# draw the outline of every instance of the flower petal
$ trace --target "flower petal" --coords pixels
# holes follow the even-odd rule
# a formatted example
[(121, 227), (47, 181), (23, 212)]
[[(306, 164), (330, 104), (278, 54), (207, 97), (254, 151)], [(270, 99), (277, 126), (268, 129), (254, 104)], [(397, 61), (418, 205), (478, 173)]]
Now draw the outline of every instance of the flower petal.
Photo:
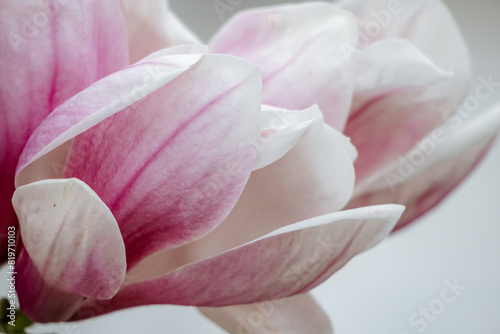
[[(48, 151), (40, 141), (48, 142), (51, 147), (73, 138), (66, 159), (62, 161), (64, 167), (62, 176), (66, 178), (75, 177), (87, 183), (111, 209), (119, 224), (127, 249), (127, 261), (130, 269), (145, 256), (163, 249), (175, 247), (199, 238), (213, 229), (224, 220), (238, 199), (251, 173), (255, 156), (255, 147), (259, 135), (261, 76), (256, 66), (236, 57), (224, 55), (206, 55), (202, 59), (197, 53), (191, 57), (200, 60), (187, 71), (168, 56), (147, 60), (102, 81), (73, 99), (53, 113), (54, 117), (46, 120), (46, 130), (35, 133), (32, 146)], [(162, 85), (154, 81), (144, 98), (123, 108), (120, 94), (134, 97), (134, 78), (147, 70), (154, 70), (157, 65), (160, 70), (153, 72)], [(45, 138), (58, 123), (59, 116), (64, 127), (71, 129), (50, 142)], [(46, 166), (53, 160), (50, 154), (31, 165)], [(36, 176), (27, 169), (18, 176), (23, 180)], [(176, 54), (174, 59), (183, 63), (188, 62), (189, 56)], [(107, 87), (108, 91), (97, 91), (101, 87)], [(83, 109), (80, 103), (91, 107)]]
[(168, 1), (164, 0), (147, 0), (143, 1), (131, 0), (123, 0), (123, 10), (127, 26), (129, 41), (130, 57), (131, 63), (135, 63), (144, 57), (158, 50), (173, 46), (180, 44), (198, 44), (202, 42), (186, 27), (168, 7)]
[(6, 226), (18, 224), (10, 201), (14, 190), (14, 176), (16, 164), (27, 140), (35, 128), (53, 109), (78, 92), (102, 77), (123, 67), (128, 63), (126, 31), (122, 16), (115, 14), (121, 10), (117, 1), (53, 1), (19, 0), (19, 1), (0, 1), (0, 39), (2, 43), (0, 50), (0, 176), (0, 214), (2, 218), (0, 225), (0, 262), (6, 254)]
[(205, 307), (199, 308), (200, 312), (231, 334), (241, 334), (244, 330), (248, 333), (261, 334), (281, 333), (298, 334), (308, 333), (323, 334), (333, 334), (332, 327), (328, 317), (312, 297), (308, 294), (302, 294), (283, 299), (275, 300), (252, 304), (221, 307)]
[[(314, 127), (323, 122), (323, 116), (319, 108), (315, 105), (304, 110), (294, 111), (281, 108), (263, 105), (262, 110), (262, 115), (260, 139), (255, 163), (254, 164), (254, 170), (263, 168), (275, 162), (280, 159), (294, 147), (307, 130)], [(343, 136), (340, 132), (329, 129), (328, 131), (340, 145), (341, 144), (353, 162), (357, 156), (357, 152), (350, 142), (349, 138)]]
[[(16, 187), (43, 179), (60, 177), (62, 172), (69, 147), (60, 148), (65, 143), (109, 117), (135, 103), (145, 96), (154, 92), (188, 70), (202, 58), (206, 50), (205, 46), (177, 46), (156, 53), (145, 59), (139, 64), (133, 65), (121, 71), (112, 74), (89, 87), (72, 98), (48, 116), (33, 133), (20, 157), (16, 173)], [(48, 164), (49, 170), (44, 169)], [(53, 164), (55, 160), (58, 164)], [(55, 169), (59, 165), (59, 170)]]
[[(264, 117), (279, 128), (279, 122), (286, 120), (285, 115), (290, 116), (291, 123), (275, 133), (277, 137), (292, 138), (296, 143), (282, 158), (271, 164), (252, 173), (241, 196), (229, 215), (220, 226), (202, 238), (178, 248), (154, 254), (130, 272), (130, 276), (136, 280), (157, 277), (178, 266), (217, 254), (250, 241), (283, 226), (309, 218), (340, 210), (349, 200), (352, 194), (354, 183), (354, 169), (350, 154), (355, 150), (340, 133), (323, 123), (321, 112), (316, 106), (302, 112), (288, 112), (278, 109), (273, 109), (274, 115)], [(266, 145), (275, 146), (274, 138), (269, 136)], [(297, 117), (303, 117), (304, 122), (298, 123)], [(282, 142), (282, 138), (276, 138), (276, 142)], [(268, 109), (266, 113), (272, 112)]]
[(496, 106), (492, 111), (471, 121), (465, 122), (470, 115), (465, 110), (452, 116), (444, 126), (435, 130), (410, 151), (378, 174), (374, 175), (363, 187), (356, 187), (356, 195), (347, 206), (353, 208), (361, 206), (396, 202), (405, 205), (407, 208), (396, 228), (401, 228), (416, 219), (436, 205), (458, 185), (477, 165), (485, 155), (500, 130), (500, 106)]
[(359, 150), (359, 156), (355, 164), (357, 184), (361, 184), (374, 173), (396, 160), (398, 156), (407, 152), (421, 139), (444, 121), (451, 111), (462, 99), (465, 94), (467, 86), (452, 73), (439, 68), (417, 49), (406, 41), (393, 39), (375, 43), (363, 50), (359, 55), (355, 91), (352, 112), (344, 133), (351, 138), (354, 145)]
[[(17, 272), (22, 272), (26, 269), (29, 274), (23, 273), (21, 277), (21, 287), (30, 284), (35, 287), (41, 286), (41, 289), (17, 289), (21, 305), (28, 316), (35, 321), (49, 321), (66, 320), (70, 315), (65, 308), (70, 304), (70, 309), (81, 302), (82, 298), (108, 299), (114, 296), (122, 284), (127, 267), (124, 243), (117, 223), (109, 209), (86, 184), (76, 179), (46, 180), (19, 187), (14, 193), (13, 204), (19, 219), (23, 244), (23, 256), (30, 257), (16, 266)], [(66, 296), (59, 300), (56, 296), (60, 294)], [(56, 295), (50, 296), (55, 291)]]
[(458, 26), (450, 12), (440, 0), (422, 0), (418, 1), (408, 0), (389, 1), (385, 0), (345, 0), (338, 3), (339, 6), (353, 12), (357, 19), (358, 31), (358, 47), (363, 48), (378, 41), (393, 38), (402, 38), (409, 41), (440, 67), (448, 71), (459, 72), (466, 76), (470, 71), (470, 57), (468, 48)]
[(90, 300), (75, 314), (74, 320), (84, 317), (89, 309), (94, 309), (99, 315), (123, 308), (149, 304), (173, 304), (203, 306), (221, 306), (252, 303), (282, 298), (307, 292), (325, 280), (338, 270), (354, 256), (374, 246), (388, 235), (403, 211), (403, 207), (396, 205), (385, 205), (332, 213), (282, 228), (252, 242), (217, 255), (179, 268), (159, 278), (125, 285), (110, 303), (96, 311), (94, 301)]
[(295, 110), (305, 109), (316, 103), (323, 112), (328, 124), (339, 130), (343, 128), (348, 112), (352, 90), (352, 70), (340, 47), (344, 43), (352, 44), (355, 40), (355, 23), (352, 15), (348, 12), (326, 3), (314, 2), (313, 3), (289, 5), (252, 10), (237, 14), (219, 30), (210, 43), (212, 52), (232, 54), (249, 60), (257, 64), (262, 69), (264, 86), (263, 95), (263, 103)]

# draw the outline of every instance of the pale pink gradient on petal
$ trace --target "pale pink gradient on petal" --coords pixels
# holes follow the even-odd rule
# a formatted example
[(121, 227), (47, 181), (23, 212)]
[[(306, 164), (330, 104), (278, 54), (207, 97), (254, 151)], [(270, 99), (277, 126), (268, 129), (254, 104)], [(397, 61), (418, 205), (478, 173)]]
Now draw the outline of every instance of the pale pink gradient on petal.
[(131, 63), (135, 63), (144, 57), (158, 50), (173, 46), (180, 44), (199, 44), (201, 42), (180, 20), (173, 12), (168, 9), (168, 0), (122, 0), (123, 4), (123, 10), (126, 22), (129, 39), (129, 50)]
[[(203, 306), (222, 306), (253, 303), (305, 293), (321, 283), (342, 267), (354, 256), (376, 245), (390, 233), (400, 216), (404, 208), (397, 205), (384, 205), (332, 213), (285, 227), (249, 243), (209, 258), (179, 268), (156, 279), (125, 285), (115, 297), (96, 314), (102, 314), (129, 307), (151, 304), (173, 304)], [(87, 310), (93, 307), (93, 301), (89, 300), (75, 316), (74, 321), (85, 316)]]
[[(130, 269), (145, 256), (157, 251), (178, 246), (199, 238), (213, 229), (226, 218), (242, 191), (252, 170), (260, 127), (261, 76), (257, 67), (249, 62), (229, 55), (203, 55), (204, 47), (179, 46), (161, 52), (158, 57), (149, 57), (141, 62), (102, 80), (73, 98), (57, 110), (37, 129), (27, 146), (20, 164), (19, 184), (28, 183), (51, 176), (39, 173), (47, 170), (54, 153), (63, 150), (63, 144), (70, 140), (69, 151), (60, 152), (63, 178), (75, 177), (87, 183), (111, 209), (120, 227), (127, 249), (127, 261)], [(176, 51), (194, 50), (192, 54), (180, 54)], [(136, 85), (145, 81), (145, 86)], [(35, 162), (23, 169), (31, 161)]]
[(363, 48), (378, 41), (393, 38), (402, 38), (407, 40), (417, 47), (435, 63), (445, 70), (452, 71), (457, 75), (468, 76), (471, 68), (469, 50), (455, 20), (450, 12), (441, 0), (421, 0), (417, 1), (409, 0), (390, 1), (384, 0), (344, 0), (335, 4), (348, 10), (356, 15), (358, 30), (358, 47)]
[[(76, 179), (65, 179), (61, 180), (45, 180), (20, 187), (14, 192), (13, 203), (19, 221), (23, 246), (23, 255), (30, 258), (16, 264), (16, 272), (25, 272), (17, 282), (22, 281), (20, 286), (31, 284), (35, 287), (39, 286), (44, 288), (38, 289), (28, 288), (28, 291), (17, 289), (21, 306), (31, 320), (44, 322), (67, 320), (68, 316), (66, 308), (72, 308), (83, 298), (109, 299), (116, 294), (123, 282), (127, 266), (124, 243), (117, 223), (110, 210), (86, 184)], [(66, 295), (62, 300), (48, 295), (54, 292), (58, 295)], [(25, 311), (25, 305), (37, 305), (36, 309), (28, 306)]]
[(420, 140), (431, 131), (444, 122), (446, 118), (464, 97), (467, 87), (464, 81), (457, 81), (457, 77), (451, 72), (442, 70), (416, 48), (405, 40), (389, 39), (371, 45), (361, 52), (357, 60), (358, 65), (352, 111), (344, 133), (351, 138), (354, 146), (358, 149), (359, 155), (355, 163), (356, 175), (356, 184), (360, 184), (372, 175), (394, 161), (398, 156), (407, 152)]
[(264, 86), (263, 93), (263, 103), (295, 110), (305, 109), (317, 103), (325, 116), (326, 123), (341, 131), (346, 121), (351, 100), (353, 71), (351, 64), (342, 51), (340, 46), (344, 44), (352, 45), (355, 41), (355, 22), (352, 14), (327, 3), (315, 2), (311, 3), (288, 5), (250, 10), (237, 14), (217, 32), (209, 44), (212, 52), (232, 54), (249, 60), (257, 64), (262, 69)]
[(452, 116), (444, 127), (437, 129), (423, 140), (410, 151), (378, 174), (374, 175), (372, 179), (361, 187), (357, 187), (355, 195), (348, 205), (349, 208), (386, 203), (399, 203), (407, 207), (396, 228), (400, 228), (408, 224), (430, 210), (442, 200), (475, 168), (485, 155), (500, 130), (500, 106), (496, 106), (489, 112), (468, 122), (460, 112)]
[(127, 39), (124, 19), (120, 14), (120, 4), (116, 1), (50, 1), (46, 5), (36, 0), (0, 1), (0, 39), (2, 43), (0, 50), (0, 71), (1, 75), (0, 92), (0, 212), (2, 219), (0, 226), (0, 261), (5, 255), (7, 247), (4, 241), (7, 226), (18, 224), (11, 203), (11, 198), (14, 191), (14, 172), (19, 156), (31, 133), (48, 114), (67, 99), (102, 77), (122, 68), (128, 64)]
[[(275, 141), (282, 142), (283, 136), (297, 143), (280, 159), (269, 165), (252, 172), (249, 180), (241, 196), (229, 215), (219, 227), (204, 237), (182, 247), (155, 254), (128, 273), (132, 280), (140, 280), (159, 276), (179, 266), (212, 256), (260, 237), (278, 228), (313, 217), (340, 210), (350, 199), (354, 185), (354, 169), (350, 154), (355, 150), (340, 133), (323, 123), (321, 112), (316, 106), (301, 112), (264, 108), (264, 114), (273, 113), (279, 120), (267, 114), (266, 118), (271, 124), (263, 124), (263, 131), (269, 130), (270, 125), (282, 131), (275, 132), (277, 138), (269, 137), (260, 143), (261, 153), (264, 146), (275, 146)], [(304, 117), (301, 121), (295, 117)]]
[[(28, 141), (19, 160), (16, 174), (16, 186), (18, 186), (48, 178), (61, 177), (54, 174), (53, 162), (58, 161), (59, 171), (64, 167), (66, 156), (69, 146), (67, 142), (109, 117), (123, 110), (177, 77), (189, 69), (201, 59), (206, 51), (205, 46), (180, 46), (167, 49), (158, 52), (145, 59), (141, 62), (114, 73), (90, 86), (73, 97), (48, 116), (34, 132)], [(49, 154), (53, 154), (49, 159), (42, 159)], [(66, 143), (66, 147), (61, 148)]]
[[(234, 334), (240, 334), (244, 332), (258, 334), (274, 334), (278, 333), (297, 334), (311, 333), (318, 334), (333, 334), (333, 330), (329, 318), (313, 298), (308, 294), (302, 294), (283, 299), (279, 299), (252, 304), (230, 306), (224, 307), (203, 307), (199, 308), (200, 312), (229, 333)], [(254, 314), (260, 314), (263, 320), (259, 322), (259, 318)]]

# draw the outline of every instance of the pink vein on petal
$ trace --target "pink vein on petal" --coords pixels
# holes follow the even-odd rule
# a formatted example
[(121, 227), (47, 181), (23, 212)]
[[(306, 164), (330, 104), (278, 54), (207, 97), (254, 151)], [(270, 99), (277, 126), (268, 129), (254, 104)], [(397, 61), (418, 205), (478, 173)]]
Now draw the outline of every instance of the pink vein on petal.
[(209, 102), (204, 106), (190, 118), (185, 122), (176, 128), (176, 129), (152, 155), (146, 160), (135, 174), (134, 177), (130, 179), (114, 201), (113, 202), (110, 207), (116, 209), (120, 202), (130, 191), (132, 187), (150, 163), (155, 160), (158, 155), (162, 152), (164, 148), (168, 146), (170, 142), (174, 139), (195, 119), (201, 115), (206, 111), (212, 106), (225, 96), (235, 90), (251, 78), (252, 74), (240, 82), (218, 96)]

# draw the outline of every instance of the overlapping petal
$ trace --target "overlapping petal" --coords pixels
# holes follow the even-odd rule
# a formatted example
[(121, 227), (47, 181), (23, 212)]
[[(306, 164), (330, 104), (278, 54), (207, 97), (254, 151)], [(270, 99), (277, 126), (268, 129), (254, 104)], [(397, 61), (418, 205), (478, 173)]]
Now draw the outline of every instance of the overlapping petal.
[(354, 256), (374, 246), (388, 235), (401, 215), (403, 207), (396, 205), (384, 205), (332, 213), (281, 228), (261, 238), (219, 254), (181, 267), (158, 278), (129, 284), (124, 286), (109, 304), (96, 306), (96, 302), (89, 299), (73, 319), (84, 318), (91, 309), (94, 315), (101, 314), (124, 308), (149, 304), (172, 304), (206, 306), (221, 306), (252, 303), (286, 297), (307, 292), (328, 278)]
[(352, 111), (344, 133), (351, 138), (354, 145), (359, 150), (359, 156), (355, 164), (357, 185), (363, 184), (365, 180), (410, 150), (415, 144), (443, 122), (450, 113), (462, 100), (466, 91), (466, 85), (451, 72), (439, 68), (427, 57), (407, 41), (392, 39), (372, 44), (361, 52), (357, 60), (358, 65)]
[(500, 130), (500, 106), (496, 106), (489, 112), (472, 120), (467, 119), (471, 116), (466, 110), (462, 110), (451, 117), (445, 125), (435, 130), (429, 135), (418, 143), (411, 151), (400, 157), (384, 170), (374, 176), (362, 187), (356, 189), (356, 193), (348, 206), (354, 208), (359, 206), (386, 203), (399, 203), (407, 207), (396, 228), (402, 227), (414, 220), (436, 205), (466, 177), (483, 158)]
[(180, 20), (168, 7), (168, 0), (123, 0), (123, 11), (126, 21), (129, 40), (129, 50), (131, 63), (134, 63), (154, 52), (162, 49), (180, 44), (197, 44), (201, 42)]
[(468, 48), (458, 26), (453, 17), (441, 0), (421, 0), (417, 1), (409, 0), (390, 1), (382, 0), (344, 0), (337, 3), (340, 7), (351, 11), (356, 17), (358, 29), (358, 48), (364, 48), (378, 41), (394, 38), (406, 39), (420, 50), (438, 66), (445, 70), (454, 72), (458, 75), (467, 76), (470, 71), (470, 57)]
[(348, 112), (352, 90), (352, 70), (349, 60), (342, 51), (341, 45), (355, 43), (355, 23), (351, 14), (332, 5), (318, 2), (290, 5), (251, 10), (237, 14), (219, 30), (210, 43), (210, 47), (213, 52), (232, 54), (254, 62), (261, 68), (263, 75), (263, 102), (267, 104), (295, 110), (305, 109), (314, 104), (318, 104), (323, 113), (328, 124), (339, 130), (343, 128)]
[(0, 259), (6, 252), (4, 228), (8, 225), (15, 225), (17, 220), (11, 205), (11, 198), (14, 191), (14, 171), (19, 156), (28, 138), (40, 122), (54, 109), (64, 101), (102, 77), (123, 67), (128, 64), (126, 31), (123, 17), (115, 14), (121, 10), (117, 1), (50, 1), (21, 0), (17, 1), (1, 1), (0, 6), (0, 39), (2, 43), (0, 50), (0, 138), (0, 211), (2, 218), (0, 225)]
[(14, 193), (13, 204), (19, 219), (23, 244), (21, 251), (21, 259), (15, 268), (20, 274), (18, 281), (18, 296), (24, 311), (32, 320), (42, 322), (67, 320), (84, 298), (108, 299), (114, 296), (124, 281), (127, 264), (124, 244), (117, 223), (110, 210), (88, 186), (76, 179), (52, 180), (41, 181), (20, 187)]
[[(348, 201), (352, 194), (354, 183), (353, 154), (355, 150), (346, 137), (324, 123), (321, 113), (316, 105), (307, 110), (301, 111), (292, 111), (267, 107), (263, 107), (264, 120), (261, 132), (261, 139), (257, 155), (262, 161), (273, 162), (267, 166), (253, 171), (240, 198), (223, 223), (205, 237), (181, 247), (153, 255), (131, 271), (130, 275), (135, 280), (150, 278), (160, 275), (179, 266), (217, 254), (260, 237), (278, 228), (310, 218), (340, 210)], [(291, 149), (289, 143), (296, 143)], [(286, 148), (288, 152), (281, 157)], [(277, 162), (270, 160), (280, 158)]]
[(201, 237), (220, 224), (229, 213), (242, 191), (252, 170), (260, 126), (260, 103), (261, 77), (257, 68), (249, 62), (227, 55), (202, 55), (204, 48), (194, 47), (193, 54), (178, 54), (193, 47), (179, 46), (161, 53), (102, 80), (63, 105), (45, 120), (30, 139), (20, 163), (19, 185), (53, 176), (49, 166), (55, 157), (61, 160), (63, 178), (75, 177), (89, 185), (109, 207), (118, 222), (127, 250), (127, 261), (130, 267), (153, 252), (178, 246)]
[(334, 334), (328, 317), (312, 297), (308, 294), (302, 294), (283, 299), (275, 300), (252, 304), (221, 307), (203, 307), (198, 309), (203, 314), (231, 334), (239, 334), (245, 332), (259, 334), (283, 333), (298, 334), (308, 333), (323, 334)]

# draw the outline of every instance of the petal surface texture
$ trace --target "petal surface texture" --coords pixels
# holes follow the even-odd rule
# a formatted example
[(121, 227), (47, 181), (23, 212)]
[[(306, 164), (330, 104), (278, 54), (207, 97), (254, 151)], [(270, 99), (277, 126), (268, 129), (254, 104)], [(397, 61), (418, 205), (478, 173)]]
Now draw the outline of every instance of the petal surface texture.
[(280, 333), (301, 334), (305, 333), (326, 334), (333, 334), (332, 327), (328, 317), (312, 297), (308, 294), (302, 294), (284, 299), (280, 299), (253, 304), (239, 305), (215, 308), (205, 307), (199, 308), (200, 312), (231, 334), (239, 334), (245, 332), (259, 334), (273, 334)]
[(341, 44), (353, 44), (355, 40), (355, 22), (352, 14), (327, 3), (314, 2), (310, 3), (280, 6), (251, 10), (236, 14), (216, 34), (209, 44), (212, 52), (232, 54), (252, 61), (261, 68), (263, 75), (263, 102), (267, 104), (295, 110), (305, 109), (317, 103), (325, 116), (325, 121), (338, 130), (342, 130), (348, 114), (352, 94), (353, 76), (351, 65), (341, 50)]
[(127, 270), (125, 248), (117, 223), (109, 209), (86, 184), (76, 179), (62, 179), (60, 180), (44, 180), (21, 187), (16, 190), (13, 199), (13, 204), (19, 219), (23, 244), (21, 258), (16, 268), (21, 277), (16, 281), (19, 299), (23, 310), (32, 320), (41, 322), (66, 320), (71, 314), (71, 310), (81, 302), (82, 298), (108, 299), (114, 296), (122, 284)]
[[(63, 165), (62, 177), (67, 178), (75, 177), (87, 183), (110, 208), (118, 222), (126, 245), (129, 269), (146, 256), (163, 249), (176, 247), (199, 238), (213, 229), (225, 219), (237, 201), (251, 173), (260, 129), (260, 108), (261, 76), (256, 65), (230, 55), (203, 55), (204, 50), (197, 46), (179, 46), (165, 51), (158, 57), (154, 56), (100, 81), (59, 108), (37, 130), (25, 150), (27, 162), (35, 161), (19, 173), (19, 183), (32, 182), (51, 160), (50, 150), (72, 140)], [(194, 48), (193, 54), (177, 54), (179, 50), (184, 51)]]
[[(325, 280), (338, 270), (354, 256), (376, 245), (390, 233), (403, 211), (403, 207), (396, 205), (385, 205), (332, 213), (285, 227), (244, 245), (206, 259), (181, 267), (158, 278), (126, 285), (120, 291), (99, 313), (105, 313), (128, 307), (150, 304), (173, 304), (203, 306), (223, 306), (239, 304), (247, 304), (286, 297), (307, 292)], [(73, 319), (83, 318), (87, 311), (95, 308), (94, 302), (90, 299)]]
[[(265, 107), (262, 133), (276, 129), (261, 139), (258, 157), (272, 163), (253, 172), (241, 196), (229, 215), (220, 226), (204, 237), (181, 247), (153, 255), (131, 271), (130, 275), (136, 280), (158, 276), (178, 266), (217, 254), (255, 239), (281, 227), (300, 221), (340, 210), (349, 200), (352, 194), (354, 183), (354, 170), (352, 161), (354, 148), (350, 145), (348, 139), (332, 128), (323, 123), (321, 111), (315, 106), (303, 111), (291, 111), (274, 108)], [(287, 149), (287, 153), (277, 161), (273, 161)], [(290, 149), (290, 143), (296, 143)], [(263, 153), (268, 158), (262, 158)]]
[(11, 201), (14, 190), (14, 174), (16, 165), (22, 150), (32, 132), (47, 115), (64, 101), (102, 77), (122, 68), (128, 64), (127, 41), (124, 19), (120, 14), (121, 10), (118, 1), (49, 1), (19, 0), (19, 1), (0, 1), (0, 39), (2, 43), (0, 50), (0, 213), (0, 262), (5, 255), (7, 247), (4, 243), (8, 225), (16, 226), (17, 222)]

